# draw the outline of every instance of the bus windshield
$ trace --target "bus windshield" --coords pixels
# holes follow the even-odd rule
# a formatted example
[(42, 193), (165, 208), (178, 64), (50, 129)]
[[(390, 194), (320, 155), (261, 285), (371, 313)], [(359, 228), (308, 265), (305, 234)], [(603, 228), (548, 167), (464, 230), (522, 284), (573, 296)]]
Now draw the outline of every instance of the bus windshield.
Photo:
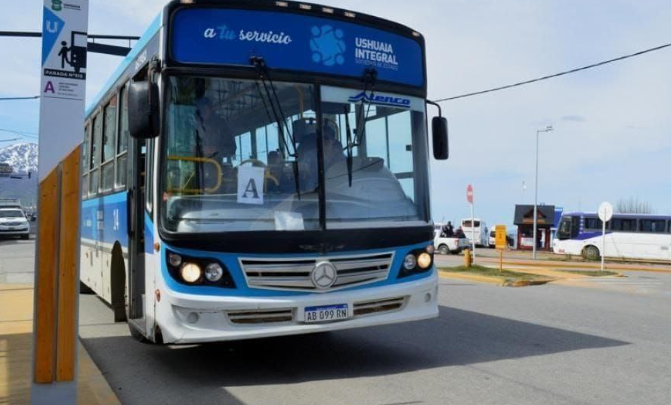
[[(407, 105), (383, 107), (347, 98), (362, 91), (322, 87), (322, 123), (317, 122), (315, 86), (308, 84), (181, 76), (168, 78), (168, 102), (166, 106), (162, 174), (162, 215), (165, 229), (174, 232), (293, 231), (320, 230), (320, 196), (325, 196), (326, 228), (426, 225), (428, 209), (427, 152), (424, 114), (421, 99), (414, 100), (412, 109)], [(323, 154), (319, 155), (317, 129), (321, 127), (324, 139)], [(324, 178), (320, 180), (319, 161), (324, 165)], [(320, 194), (319, 185), (323, 181), (325, 192)]]

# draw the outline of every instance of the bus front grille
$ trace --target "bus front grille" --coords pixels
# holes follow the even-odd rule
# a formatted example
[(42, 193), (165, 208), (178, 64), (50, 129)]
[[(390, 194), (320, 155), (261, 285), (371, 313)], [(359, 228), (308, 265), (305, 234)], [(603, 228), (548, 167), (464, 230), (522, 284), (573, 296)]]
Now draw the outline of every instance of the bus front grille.
[(230, 322), (236, 324), (245, 324), (252, 325), (256, 324), (279, 323), (293, 322), (293, 311), (290, 309), (274, 309), (272, 310), (240, 311), (228, 311), (228, 317)]
[[(390, 252), (381, 254), (348, 256), (303, 258), (299, 259), (276, 259), (240, 258), (240, 264), (249, 287), (254, 288), (278, 290), (303, 291), (325, 292), (382, 281), (388, 278), (394, 254)], [(329, 262), (336, 270), (334, 283), (328, 288), (317, 288), (312, 278), (312, 273), (317, 264), (322, 262)]]
[(373, 314), (377, 314), (383, 312), (389, 312), (399, 310), (405, 305), (406, 299), (405, 297), (396, 297), (398, 298), (393, 298), (371, 301), (360, 302), (354, 303), (353, 309), (353, 313), (355, 317)]

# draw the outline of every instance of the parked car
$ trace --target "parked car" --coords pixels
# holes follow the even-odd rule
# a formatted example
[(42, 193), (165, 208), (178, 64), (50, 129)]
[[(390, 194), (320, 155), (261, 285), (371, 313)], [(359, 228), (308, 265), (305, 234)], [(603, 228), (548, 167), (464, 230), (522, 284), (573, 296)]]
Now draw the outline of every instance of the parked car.
[(470, 246), (469, 238), (446, 237), (442, 237), (438, 236), (434, 240), (434, 245), (438, 253), (443, 255), (447, 255), (448, 253), (455, 254), (459, 253)]
[(493, 248), (497, 247), (496, 246), (496, 233), (495, 229), (492, 229), (489, 233), (489, 240), (488, 247)]
[(19, 236), (23, 239), (29, 239), (30, 231), (30, 226), (23, 211), (19, 208), (0, 208), (0, 236)]

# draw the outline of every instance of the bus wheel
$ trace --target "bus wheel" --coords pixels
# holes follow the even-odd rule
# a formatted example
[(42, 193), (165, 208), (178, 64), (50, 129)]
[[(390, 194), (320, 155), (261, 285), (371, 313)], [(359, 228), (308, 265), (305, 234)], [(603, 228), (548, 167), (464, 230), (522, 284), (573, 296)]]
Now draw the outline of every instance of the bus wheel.
[(79, 286), (79, 290), (80, 294), (93, 294), (94, 292), (92, 289), (82, 282), (80, 280)]
[(438, 251), (441, 255), (446, 255), (449, 253), (449, 249), (447, 245), (443, 244), (439, 246)]
[(593, 260), (595, 261), (600, 259), (600, 253), (597, 247), (593, 246), (588, 246), (584, 248), (583, 252), (583, 256), (588, 260)]

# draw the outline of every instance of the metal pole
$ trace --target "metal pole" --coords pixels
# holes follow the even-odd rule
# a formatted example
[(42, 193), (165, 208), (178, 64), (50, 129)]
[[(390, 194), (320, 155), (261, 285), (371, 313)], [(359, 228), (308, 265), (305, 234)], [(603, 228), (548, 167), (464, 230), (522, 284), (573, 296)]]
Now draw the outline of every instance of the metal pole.
[(474, 234), (474, 226), (475, 228), (474, 221), (474, 199), (472, 203), (471, 201), (471, 236), (472, 244), (473, 256), (473, 260), (475, 260), (476, 256), (476, 246)]
[(601, 259), (601, 271), (602, 273), (605, 269), (605, 239), (606, 221), (602, 221), (603, 225), (602, 234), (602, 240)]
[(535, 172), (535, 197), (534, 201), (533, 222), (533, 260), (536, 260), (537, 256), (537, 221), (538, 187), (538, 179), (539, 141), (539, 136), (540, 130), (537, 130), (536, 139)]

